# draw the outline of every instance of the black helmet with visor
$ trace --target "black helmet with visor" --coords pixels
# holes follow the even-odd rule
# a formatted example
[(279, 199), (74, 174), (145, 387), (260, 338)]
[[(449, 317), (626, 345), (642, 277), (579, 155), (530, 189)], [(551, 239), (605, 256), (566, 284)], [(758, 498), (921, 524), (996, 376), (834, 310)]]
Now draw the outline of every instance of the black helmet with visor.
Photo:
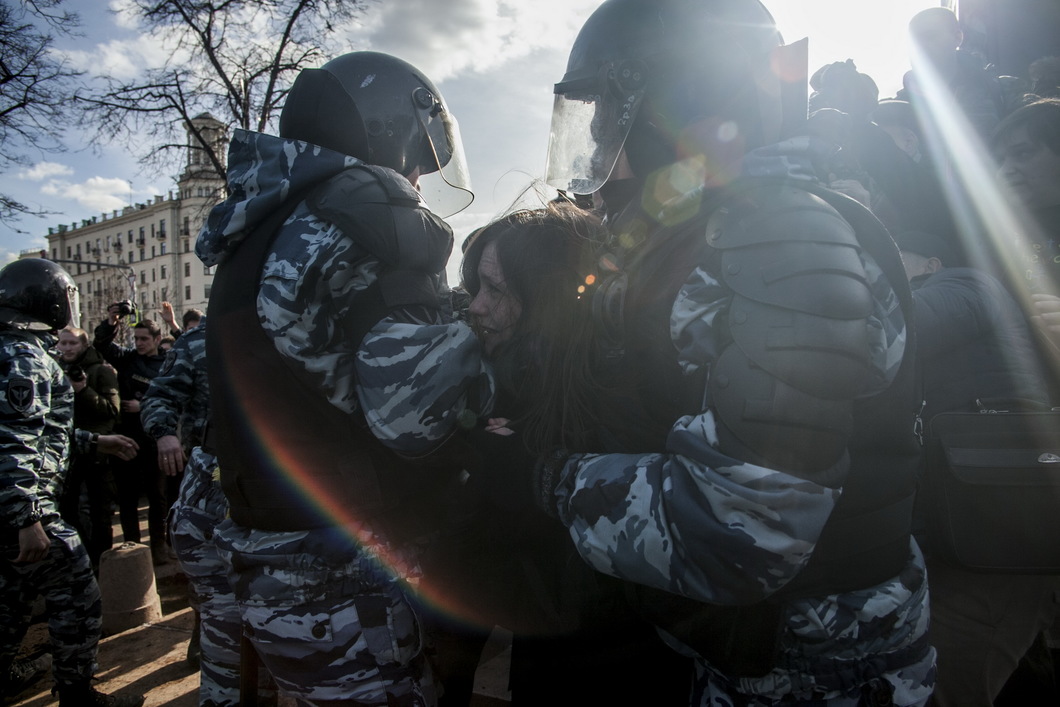
[(378, 52), (363, 51), (345, 54), (328, 62), (318, 69), (305, 69), (299, 74), (288, 96), (280, 118), (281, 137), (302, 140), (358, 158), (370, 164), (388, 167), (409, 178), (420, 178), (420, 191), (433, 210), (445, 217), (466, 208), (473, 198), (457, 122), (433, 82), (411, 64), (391, 55)]
[(25, 258), (13, 262), (0, 269), (0, 320), (16, 328), (37, 331), (59, 330), (69, 325), (78, 326), (80, 317), (78, 290), (70, 275), (58, 264), (42, 258)]
[[(776, 50), (783, 45), (771, 15), (758, 0), (607, 0), (587, 19), (571, 51), (565, 76), (555, 87), (555, 99), (545, 181), (557, 188), (577, 194), (595, 193), (607, 180), (625, 146), (635, 174), (675, 161), (685, 148), (678, 146), (711, 117), (738, 127), (740, 145), (747, 150), (779, 137), (786, 92)], [(802, 89), (805, 93), (805, 68), (802, 69)], [(801, 116), (805, 119), (805, 94)]]

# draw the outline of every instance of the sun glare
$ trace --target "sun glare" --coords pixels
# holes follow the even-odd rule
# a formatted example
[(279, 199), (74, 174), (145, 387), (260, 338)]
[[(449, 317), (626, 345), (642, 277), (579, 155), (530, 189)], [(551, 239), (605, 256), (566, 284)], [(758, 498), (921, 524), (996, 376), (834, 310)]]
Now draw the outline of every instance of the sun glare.
[(880, 88), (880, 98), (893, 97), (901, 86), (902, 76), (910, 67), (910, 48), (907, 29), (908, 22), (918, 11), (942, 4), (937, 0), (763, 0), (775, 19), (785, 41), (789, 43), (809, 37), (809, 70), (811, 74), (825, 64), (852, 58), (860, 71), (872, 77)]

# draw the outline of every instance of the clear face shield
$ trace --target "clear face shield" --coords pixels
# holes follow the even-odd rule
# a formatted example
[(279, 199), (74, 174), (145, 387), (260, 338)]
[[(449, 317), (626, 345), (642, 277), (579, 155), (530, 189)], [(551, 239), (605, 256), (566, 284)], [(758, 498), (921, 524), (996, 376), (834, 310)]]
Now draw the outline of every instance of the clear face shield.
[(550, 186), (575, 194), (591, 194), (598, 190), (610, 177), (644, 97), (646, 86), (646, 70), (640, 62), (624, 62), (616, 67), (614, 63), (605, 64), (597, 73), (580, 77), (567, 75), (555, 88), (555, 98), (547, 159), (545, 179)]
[(454, 215), (471, 204), (474, 198), (458, 125), (456, 119), (447, 109), (441, 99), (426, 88), (420, 87), (413, 92), (413, 101), (423, 134), (427, 137), (435, 164), (423, 164), (420, 169), (419, 186), (420, 193), (433, 212), (444, 218)]

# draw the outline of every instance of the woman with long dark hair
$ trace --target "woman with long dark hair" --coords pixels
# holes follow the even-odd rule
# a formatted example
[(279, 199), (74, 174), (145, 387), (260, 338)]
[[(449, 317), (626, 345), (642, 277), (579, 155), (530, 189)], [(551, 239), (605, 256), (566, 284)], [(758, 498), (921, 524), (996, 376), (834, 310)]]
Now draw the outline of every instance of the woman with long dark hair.
[(497, 623), (514, 632), (510, 685), (513, 705), (568, 704), (687, 704), (691, 675), (690, 664), (663, 645), (653, 627), (636, 616), (626, 601), (622, 582), (591, 570), (579, 557), (564, 526), (537, 508), (519, 467), (532, 464), (556, 448), (591, 451), (597, 448), (598, 401), (605, 390), (613, 392), (616, 382), (597, 379), (595, 360), (601, 351), (592, 314), (592, 298), (600, 276), (598, 262), (606, 232), (596, 216), (570, 203), (555, 201), (542, 208), (517, 210), (474, 232), (468, 240), (462, 265), (462, 283), (471, 299), (466, 313), (494, 368), (498, 394), (493, 417), (471, 437), (483, 456), (481, 478), (483, 497), (477, 533), (490, 546), (467, 571), (480, 585), (491, 585)]

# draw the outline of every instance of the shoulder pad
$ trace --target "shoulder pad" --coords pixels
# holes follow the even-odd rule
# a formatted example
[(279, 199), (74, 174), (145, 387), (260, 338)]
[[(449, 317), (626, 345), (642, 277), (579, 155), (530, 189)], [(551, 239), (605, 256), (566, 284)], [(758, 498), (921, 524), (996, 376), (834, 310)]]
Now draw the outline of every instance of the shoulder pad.
[(314, 215), (335, 225), (361, 248), (391, 267), (431, 272), (443, 269), (452, 249), (452, 232), (448, 225), (428, 209), (413, 186), (403, 177), (391, 169), (369, 165), (361, 165), (345, 171), (314, 192), (307, 200), (307, 205)]
[(422, 205), (419, 195), (406, 178), (388, 168), (362, 164), (346, 170), (332, 178), (313, 191), (307, 201), (309, 208), (320, 217), (334, 220), (329, 216), (340, 214), (355, 204), (379, 203), (406, 206)]
[(861, 319), (872, 313), (873, 302), (860, 254), (860, 245), (853, 227), (838, 211), (820, 197), (794, 186), (767, 184), (752, 186), (715, 211), (707, 222), (707, 242), (722, 252), (720, 277), (733, 291), (751, 300), (787, 309), (835, 319)]
[(753, 186), (714, 211), (707, 223), (707, 240), (710, 245), (722, 250), (778, 241), (820, 242), (854, 246), (858, 245), (854, 229), (835, 209), (820, 197), (790, 184), (764, 184)]

